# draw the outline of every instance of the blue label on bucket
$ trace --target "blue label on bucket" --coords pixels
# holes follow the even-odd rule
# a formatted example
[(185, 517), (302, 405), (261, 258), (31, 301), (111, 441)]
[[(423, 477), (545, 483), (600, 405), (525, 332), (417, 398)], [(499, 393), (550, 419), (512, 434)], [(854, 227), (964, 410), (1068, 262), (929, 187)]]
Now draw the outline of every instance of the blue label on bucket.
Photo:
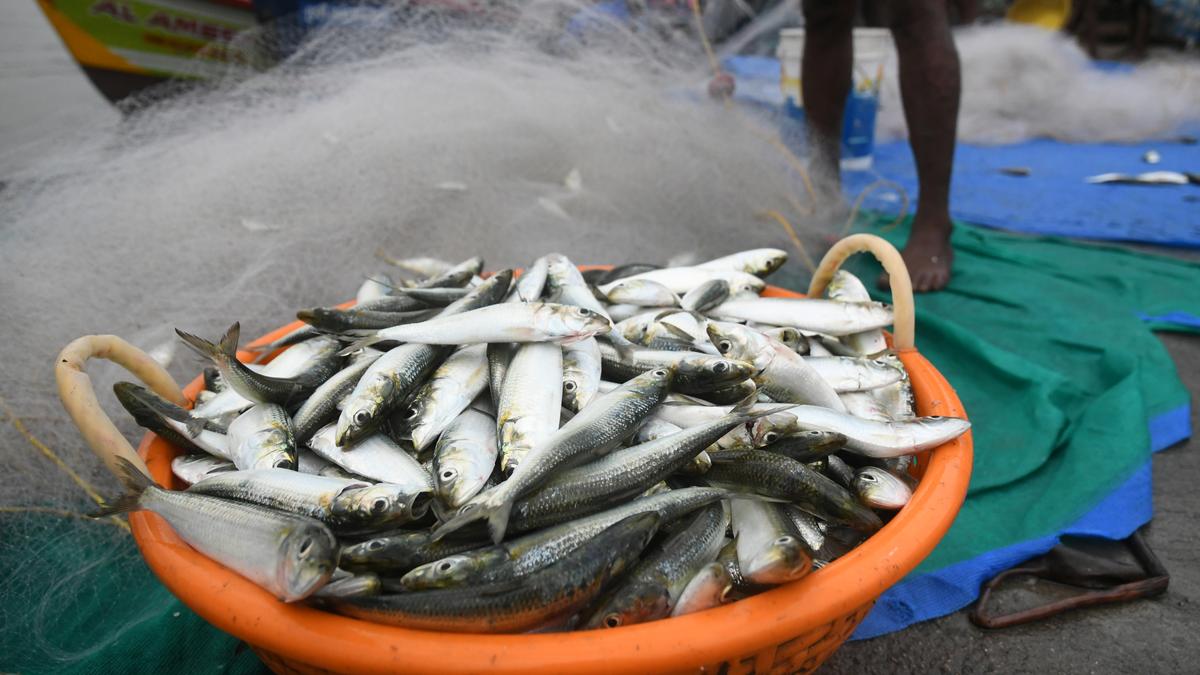
[(873, 92), (860, 92), (852, 91), (846, 102), (843, 124), (842, 143), (842, 159), (849, 160), (871, 157), (873, 152), (876, 116), (878, 101), (877, 95)]
[[(847, 100), (844, 111), (842, 137), (842, 165), (844, 169), (864, 169), (870, 166), (873, 153), (878, 96), (873, 92), (869, 91), (862, 92), (852, 91)], [(784, 102), (785, 119), (795, 121), (781, 126), (785, 143), (797, 151), (803, 152), (805, 147), (803, 139), (803, 125), (805, 121), (805, 112), (802, 106), (798, 104), (789, 96)]]

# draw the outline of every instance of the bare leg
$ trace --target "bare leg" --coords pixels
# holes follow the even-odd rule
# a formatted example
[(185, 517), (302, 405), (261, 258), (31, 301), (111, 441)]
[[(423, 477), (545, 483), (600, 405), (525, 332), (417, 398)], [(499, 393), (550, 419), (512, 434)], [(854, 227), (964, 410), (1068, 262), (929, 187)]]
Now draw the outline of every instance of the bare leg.
[(951, 230), (948, 202), (961, 86), (959, 60), (949, 28), (945, 0), (892, 0), (891, 28), (898, 52), (901, 95), (919, 182), (919, 197), (909, 239), (902, 253), (912, 277), (914, 290), (921, 292), (941, 289), (949, 282), (953, 252), (949, 241)]
[(817, 196), (827, 207), (841, 202), (839, 164), (844, 108), (851, 87), (852, 49), (852, 29), (856, 3), (843, 0), (804, 0), (805, 33), (801, 78), (803, 104), (808, 131), (813, 183), (819, 192)]

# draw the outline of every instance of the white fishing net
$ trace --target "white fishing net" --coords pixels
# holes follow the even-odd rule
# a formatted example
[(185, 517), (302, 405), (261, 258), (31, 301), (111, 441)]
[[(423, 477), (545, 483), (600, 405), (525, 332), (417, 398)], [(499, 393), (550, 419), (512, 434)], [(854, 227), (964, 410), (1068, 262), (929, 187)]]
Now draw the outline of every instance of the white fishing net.
[[(95, 507), (82, 483), (111, 496), (118, 487), (86, 447), (57, 401), (52, 366), (56, 352), (77, 335), (112, 332), (148, 350), (172, 344), (174, 326), (211, 338), (238, 319), (247, 338), (292, 320), (296, 309), (348, 300), (367, 274), (388, 269), (373, 254), (380, 248), (397, 257), (432, 256), (455, 261), (482, 254), (491, 269), (525, 264), (544, 252), (561, 251), (579, 263), (663, 261), (680, 252), (707, 258), (755, 246), (789, 246), (782, 228), (756, 215), (771, 209), (787, 216), (815, 248), (824, 240), (795, 207), (808, 201), (799, 180), (759, 128), (704, 95), (707, 65), (685, 16), (662, 21), (645, 15), (633, 28), (605, 20), (581, 41), (562, 28), (585, 5), (541, 0), (509, 8), (509, 21), (468, 27), (433, 19), (377, 24), (367, 39), (346, 40), (339, 28), (313, 37), (288, 64), (145, 107), (118, 123), (78, 134), (41, 151), (42, 160), (8, 175), (0, 197), (0, 302), (4, 319), (0, 376), (0, 500), (5, 560), (25, 560), (5, 577), (0, 614), (7, 631), (39, 630), (40, 639), (11, 647), (53, 669), (82, 663), (153, 609), (126, 607), (85, 640), (55, 623), (69, 604), (112, 589), (97, 586), (97, 570), (107, 579), (138, 572), (140, 563), (130, 546), (100, 556), (128, 534), (110, 524), (91, 524), (68, 516)], [(90, 369), (102, 403), (132, 441), (141, 436), (110, 393), (120, 370), (94, 362)], [(38, 571), (39, 550), (77, 540), (79, 557), (56, 572)], [(200, 359), (181, 353), (170, 369), (181, 383), (199, 373)]]
[[(1157, 54), (1141, 64), (1107, 70), (1096, 67), (1073, 37), (1027, 25), (1002, 23), (961, 29), (954, 34), (962, 67), (962, 95), (958, 126), (959, 140), (978, 143), (1010, 143), (1041, 137), (1073, 142), (1129, 142), (1168, 137), (1179, 132), (1181, 125), (1200, 120), (1200, 72), (1194, 54)], [(907, 136), (901, 103), (896, 58), (891, 58), (884, 78), (877, 132), (882, 139)]]
[[(49, 369), (56, 350), (80, 333), (116, 333), (148, 349), (170, 340), (173, 326), (212, 336), (237, 319), (249, 337), (292, 319), (297, 308), (346, 300), (367, 274), (387, 267), (372, 256), (379, 247), (398, 257), (425, 255), (454, 260), (482, 254), (492, 269), (526, 263), (546, 251), (560, 250), (579, 263), (664, 260), (679, 251), (711, 256), (758, 245), (787, 245), (782, 229), (755, 216), (766, 209), (790, 213), (789, 193), (803, 196), (803, 188), (775, 151), (739, 117), (703, 96), (706, 63), (694, 37), (647, 19), (635, 30), (611, 22), (585, 42), (568, 37), (561, 26), (579, 7), (560, 2), (534, 2), (504, 27), (455, 29), (441, 22), (393, 33), (378, 31), (368, 46), (319, 34), (287, 65), (210, 92), (162, 102), (94, 135), (73, 139), (41, 163), (11, 176), (3, 193), (0, 301), (9, 320), (3, 397), (14, 414), (90, 480), (110, 486), (63, 420)], [(37, 477), (5, 484), (4, 502), (25, 504), (53, 480), (61, 493), (69, 488), (21, 438), (12, 437), (4, 468)], [(199, 361), (188, 358), (173, 371), (181, 378), (193, 375)], [(574, 170), (582, 182), (573, 189), (563, 181)]]

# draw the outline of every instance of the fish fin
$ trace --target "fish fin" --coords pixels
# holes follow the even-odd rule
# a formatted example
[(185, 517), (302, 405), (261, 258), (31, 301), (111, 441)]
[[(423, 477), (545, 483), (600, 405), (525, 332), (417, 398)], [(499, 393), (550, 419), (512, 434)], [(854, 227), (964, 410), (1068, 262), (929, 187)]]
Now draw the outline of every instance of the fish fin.
[(482, 498), (476, 497), (476, 500), (461, 508), (458, 514), (444, 523), (433, 532), (433, 541), (439, 541), (447, 535), (468, 525), (482, 520), (486, 521), (493, 543), (498, 544), (504, 537), (513, 504), (512, 499), (497, 500), (493, 498)]
[(756, 411), (752, 409), (753, 403), (750, 408), (743, 410), (737, 412), (748, 421), (754, 420), (786, 411), (796, 406), (789, 404), (781, 405), (762, 410)]
[(618, 353), (618, 360), (625, 362), (632, 362), (639, 347), (615, 330), (612, 330), (604, 335), (608, 342)]
[(187, 433), (192, 438), (198, 437), (205, 429), (207, 425), (207, 420), (196, 417), (191, 417), (185, 422), (184, 422)]
[(661, 326), (673, 335), (689, 345), (696, 343), (696, 337), (676, 325), (663, 321), (659, 321), (657, 325)]
[(752, 413), (753, 407), (758, 401), (758, 391), (756, 386), (755, 390), (736, 403), (730, 411), (731, 414), (748, 415)]
[(385, 340), (377, 335), (373, 334), (359, 339), (353, 342), (348, 346), (339, 351), (337, 355), (345, 357), (349, 356), (360, 350), (364, 349)]
[(99, 518), (137, 510), (139, 509), (139, 501), (145, 490), (155, 484), (152, 478), (131, 462), (123, 457), (117, 457), (117, 476), (127, 491), (111, 503), (104, 505), (97, 511), (88, 515), (93, 518)]

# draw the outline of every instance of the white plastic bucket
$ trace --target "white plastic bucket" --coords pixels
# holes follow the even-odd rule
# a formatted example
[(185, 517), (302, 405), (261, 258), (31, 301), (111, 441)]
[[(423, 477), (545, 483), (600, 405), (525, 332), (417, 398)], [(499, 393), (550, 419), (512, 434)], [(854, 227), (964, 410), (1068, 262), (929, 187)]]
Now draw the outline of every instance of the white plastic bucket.
[[(846, 170), (866, 170), (872, 166), (875, 130), (875, 118), (878, 106), (880, 87), (885, 65), (893, 51), (891, 34), (887, 29), (871, 28), (855, 28), (853, 32), (853, 52), (852, 89), (846, 104), (842, 137), (842, 168)], [(804, 117), (801, 84), (801, 68), (806, 30), (802, 28), (781, 29), (777, 55), (781, 65), (781, 89), (785, 99), (784, 106), (789, 117), (802, 121)]]

